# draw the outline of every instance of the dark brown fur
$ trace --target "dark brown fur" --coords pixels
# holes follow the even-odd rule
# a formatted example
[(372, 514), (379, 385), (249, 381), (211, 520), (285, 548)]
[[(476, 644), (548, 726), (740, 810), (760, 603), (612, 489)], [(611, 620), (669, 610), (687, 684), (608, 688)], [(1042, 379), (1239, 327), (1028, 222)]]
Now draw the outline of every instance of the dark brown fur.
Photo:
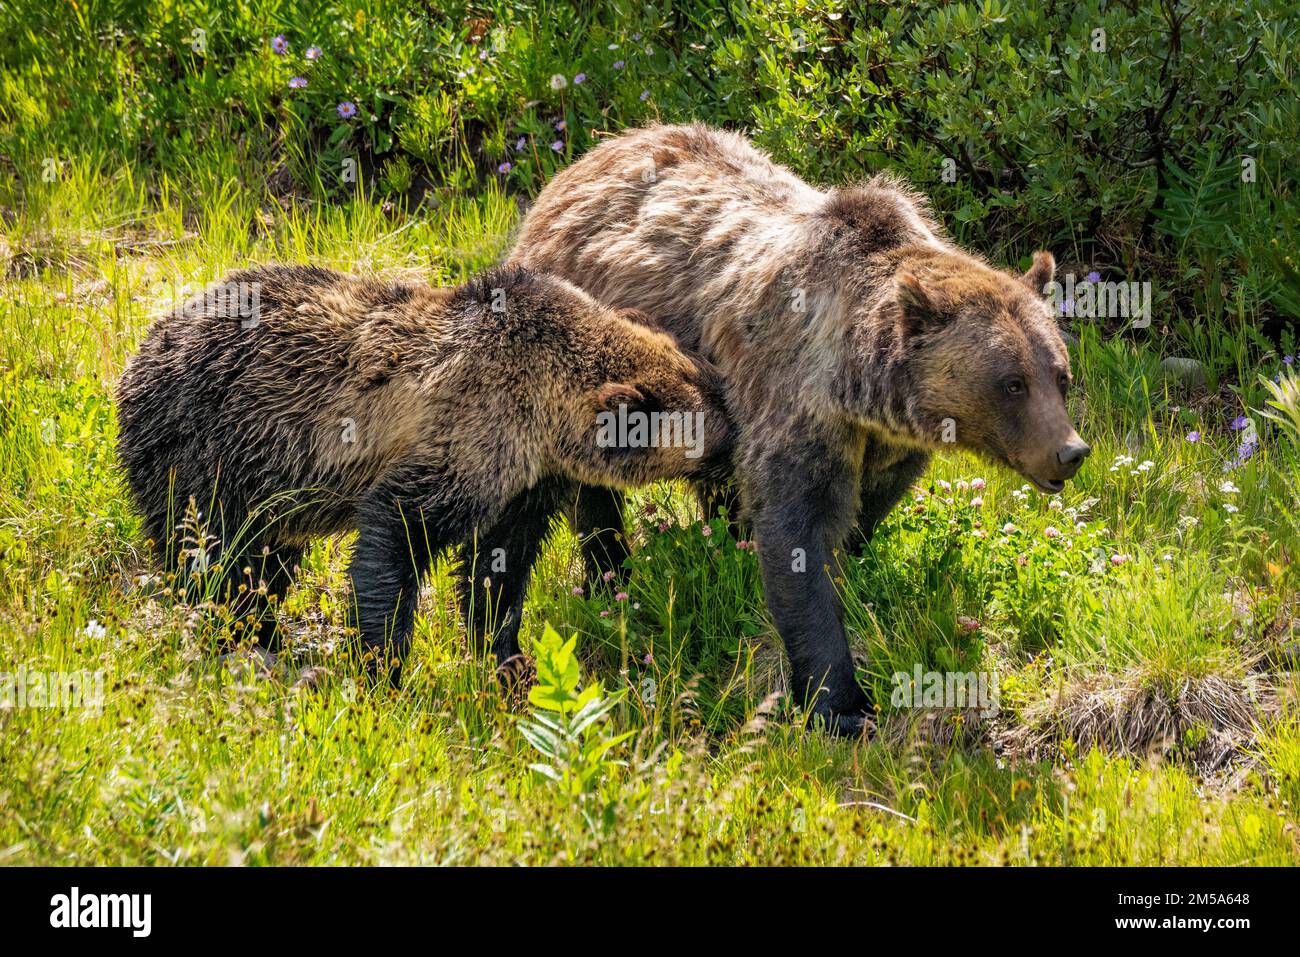
[[(930, 453), (950, 442), (1017, 469), (1046, 491), (1057, 491), (1087, 451), (1071, 426), (1063, 398), (1069, 379), (1068, 357), (1057, 326), (1039, 293), (1054, 271), (1050, 254), (1040, 253), (1027, 277), (1010, 276), (947, 242), (921, 197), (886, 175), (854, 187), (822, 191), (769, 160), (740, 136), (698, 125), (649, 127), (609, 140), (555, 177), (530, 211), (510, 261), (564, 276), (606, 303), (638, 308), (720, 366), (727, 383), (727, 405), (739, 431), (735, 466), (743, 505), (758, 540), (768, 602), (792, 660), (796, 693), (845, 731), (860, 728), (867, 703), (853, 676), (836, 595), (826, 570), (856, 521), (867, 536), (926, 466)], [(620, 522), (615, 501), (590, 494), (582, 528)]]
[[(731, 433), (721, 409), (720, 382), (712, 368), (685, 355), (669, 336), (595, 301), (569, 283), (515, 269), (498, 270), (455, 290), (364, 281), (314, 267), (269, 267), (236, 273), (155, 323), (122, 377), (118, 392), (119, 453), (151, 539), (174, 555), (177, 527), (190, 501), (219, 543), (227, 593), (245, 605), (259, 578), (271, 594), (282, 595), (310, 537), (360, 529), (350, 569), (362, 647), (405, 652), (421, 576), (442, 547), (459, 546), (475, 563), (466, 602), (475, 636), (486, 635), (488, 615), (497, 618), (495, 649), (502, 663), (517, 654), (516, 636), (527, 576), (553, 512), (580, 484), (632, 486), (660, 478), (695, 475), (726, 455)], [(596, 416), (621, 404), (634, 410), (697, 411), (703, 413), (702, 455), (692, 458), (681, 445), (642, 448), (600, 447)], [(240, 304), (238, 290), (258, 290), (255, 310)]]

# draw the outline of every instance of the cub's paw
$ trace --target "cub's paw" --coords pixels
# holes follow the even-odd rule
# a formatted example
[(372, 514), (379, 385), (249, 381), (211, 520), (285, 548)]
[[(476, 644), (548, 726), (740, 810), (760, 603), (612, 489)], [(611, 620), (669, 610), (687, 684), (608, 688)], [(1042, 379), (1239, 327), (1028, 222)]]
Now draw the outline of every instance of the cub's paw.
[(518, 704), (526, 701), (530, 690), (536, 681), (536, 671), (532, 660), (522, 654), (515, 654), (499, 664), (496, 670), (497, 676), (507, 697)]

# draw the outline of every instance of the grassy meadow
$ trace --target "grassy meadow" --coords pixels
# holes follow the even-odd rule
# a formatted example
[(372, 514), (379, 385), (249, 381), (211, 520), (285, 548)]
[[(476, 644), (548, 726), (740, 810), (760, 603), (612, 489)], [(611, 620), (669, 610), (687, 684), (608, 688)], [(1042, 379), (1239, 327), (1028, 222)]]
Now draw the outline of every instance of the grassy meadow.
[[(348, 537), (317, 542), (279, 613), (292, 645), (278, 660), (222, 649), (233, 625), (214, 609), (177, 601), (152, 560), (115, 460), (114, 383), (153, 317), (232, 269), (260, 262), (307, 262), (370, 276), (457, 283), (502, 257), (529, 195), (599, 130), (693, 116), (765, 131), (760, 142), (820, 182), (858, 174), (800, 165), (779, 133), (801, 123), (797, 83), (738, 117), (722, 116), (692, 57), (738, 55), (719, 40), (712, 55), (691, 49), (714, 31), (741, 29), (741, 45), (762, 33), (731, 4), (698, 4), (733, 18), (685, 16), (680, 37), (661, 24), (526, 16), (512, 5), (483, 6), (505, 31), (501, 71), (474, 88), (404, 104), (386, 148), (376, 122), (361, 143), (320, 132), (278, 99), (289, 71), (266, 44), (286, 32), (300, 51), (310, 15), (289, 5), (250, 4), (227, 13), (258, 45), (230, 63), (167, 60), (184, 82), (161, 84), (146, 42), (90, 47), (119, 13), (92, 5), (63, 25), (31, 5), (3, 15), (24, 24), (0, 62), (0, 427), (0, 671), (7, 675), (102, 673), (97, 707), (0, 707), (0, 864), (913, 864), (1286, 865), (1300, 860), (1300, 723), (1294, 674), (1300, 650), (1296, 556), (1300, 549), (1300, 382), (1292, 372), (1285, 293), (1204, 252), (1203, 221), (1188, 213), (1167, 231), (1092, 244), (1046, 231), (969, 233), (967, 200), (939, 201), (940, 217), (991, 260), (1015, 269), (1035, 244), (1068, 251), (1060, 260), (1120, 268), (1151, 242), (1165, 257), (1151, 331), (1071, 319), (1074, 414), (1094, 453), (1062, 495), (1048, 499), (1009, 472), (962, 455), (941, 456), (872, 540), (848, 548), (839, 580), (854, 651), (879, 712), (875, 736), (855, 743), (812, 732), (781, 695), (786, 665), (765, 609), (755, 554), (674, 484), (649, 486), (628, 502), (635, 549), (627, 584), (584, 590), (577, 540), (558, 522), (533, 577), (520, 637), (538, 661), (539, 687), (529, 702), (503, 698), (491, 663), (471, 656), (455, 606), (452, 564), (441, 562), (422, 599), (411, 657), (399, 692), (368, 687), (337, 646), (346, 622)], [(984, 671), (998, 678), (999, 707), (987, 711), (900, 706), (895, 675)], [(630, 44), (632, 31), (679, 64), (615, 86), (609, 43)], [(342, 16), (379, 77), (403, 35), (370, 37), (365, 25), (399, 4), (357, 5)], [(447, 18), (443, 70), (482, 66), (468, 16)], [(1295, 203), (1262, 146), (1260, 210)], [(835, 31), (834, 4), (755, 4)], [(322, 184), (340, 142), (364, 157), (355, 183)], [(424, 156), (407, 143), (416, 122), (451, 132)], [(456, 96), (512, 115), (497, 127), (464, 117)], [(155, 30), (190, 37), (179, 8), (163, 3)], [(1162, 358), (1195, 358), (1199, 375), (1170, 374)], [(906, 168), (911, 147), (870, 144)], [(176, 118), (187, 101), (206, 119), (187, 130)], [(233, 75), (263, 98), (221, 86)], [(1006, 216), (987, 201), (977, 219)]]

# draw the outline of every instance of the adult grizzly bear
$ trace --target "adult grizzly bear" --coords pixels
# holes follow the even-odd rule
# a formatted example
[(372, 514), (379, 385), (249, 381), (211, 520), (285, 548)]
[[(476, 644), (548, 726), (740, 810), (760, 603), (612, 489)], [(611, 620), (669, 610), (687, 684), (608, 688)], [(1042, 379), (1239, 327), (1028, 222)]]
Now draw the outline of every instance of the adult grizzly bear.
[[(362, 650), (400, 661), (409, 640), (421, 577), (442, 548), (456, 545), (478, 560), (471, 589), (463, 592), (471, 635), (484, 644), (494, 618), (493, 650), (502, 665), (518, 656), (517, 632), (529, 571), (557, 506), (571, 499), (578, 484), (628, 486), (660, 478), (698, 475), (728, 457), (731, 438), (716, 370), (685, 355), (671, 338), (625, 312), (602, 306), (571, 284), (515, 268), (494, 271), (456, 289), (364, 281), (315, 267), (269, 267), (235, 273), (156, 322), (127, 366), (118, 389), (119, 453), (148, 534), (173, 555), (177, 525), (191, 501), (218, 542), (223, 589), (240, 613), (275, 629), (267, 598), (283, 595), (309, 538), (359, 528), (350, 573)], [(651, 423), (634, 442), (600, 427), (613, 416)]]
[[(727, 382), (727, 404), (738, 431), (735, 466), (743, 509), (756, 535), (767, 602), (791, 660), (794, 693), (840, 732), (861, 731), (869, 703), (856, 681), (829, 567), (856, 521), (867, 536), (925, 468), (931, 451), (951, 443), (1009, 465), (1047, 493), (1058, 493), (1089, 451), (1072, 426), (1064, 401), (1070, 377), (1067, 351), (1040, 291), (1055, 272), (1051, 254), (1040, 252), (1025, 277), (1010, 276), (947, 242), (919, 196), (886, 175), (854, 187), (819, 190), (771, 161), (737, 134), (696, 126), (656, 126), (627, 133), (599, 146), (554, 178), (527, 215), (510, 262), (564, 276), (607, 304), (644, 310), (683, 344), (718, 363)], [(619, 502), (608, 494), (586, 492), (580, 502), (579, 529), (622, 529)], [(597, 555), (620, 548), (607, 534), (591, 541)]]

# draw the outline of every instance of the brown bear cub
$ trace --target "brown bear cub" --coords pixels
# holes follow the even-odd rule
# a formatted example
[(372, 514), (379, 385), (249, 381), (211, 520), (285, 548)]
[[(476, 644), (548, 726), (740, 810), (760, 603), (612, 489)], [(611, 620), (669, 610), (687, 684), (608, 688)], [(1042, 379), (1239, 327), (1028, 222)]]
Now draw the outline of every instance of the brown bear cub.
[[(267, 599), (282, 597), (309, 538), (359, 529), (350, 569), (361, 651), (388, 661), (394, 675), (409, 642), (421, 578), (443, 547), (457, 547), (471, 564), (472, 588), (461, 591), (469, 632), (480, 645), (489, 641), (502, 666), (518, 657), (517, 634), (528, 575), (555, 510), (571, 501), (578, 485), (630, 487), (661, 478), (702, 476), (727, 460), (731, 438), (716, 372), (630, 313), (604, 307), (567, 282), (517, 269), (499, 269), (455, 289), (361, 280), (319, 268), (284, 266), (236, 272), (154, 324), (118, 386), (119, 454), (149, 535), (158, 546), (174, 554), (182, 515), (195, 508), (218, 545), (223, 597), (276, 638)], [(612, 424), (641, 421), (642, 429), (619, 432)]]
[[(1071, 424), (1065, 401), (1071, 379), (1067, 350), (1042, 293), (1055, 271), (1050, 254), (1039, 253), (1026, 276), (1010, 275), (949, 243), (921, 197), (885, 175), (853, 187), (820, 189), (778, 166), (738, 134), (697, 126), (652, 126), (606, 141), (563, 171), (544, 189), (525, 220), (511, 262), (566, 277), (604, 303), (643, 310), (684, 346), (717, 363), (726, 381), (727, 407), (738, 430), (735, 465), (742, 508), (757, 540), (767, 603), (790, 655), (795, 695), (842, 732), (856, 734), (864, 725), (869, 703), (856, 681), (831, 570), (834, 550), (846, 544), (855, 522), (867, 537), (923, 470), (933, 450), (967, 448), (1016, 470), (1046, 493), (1059, 492), (1089, 452)], [(578, 528), (622, 530), (619, 502), (609, 494), (586, 494)], [(617, 556), (619, 544), (592, 540)]]

